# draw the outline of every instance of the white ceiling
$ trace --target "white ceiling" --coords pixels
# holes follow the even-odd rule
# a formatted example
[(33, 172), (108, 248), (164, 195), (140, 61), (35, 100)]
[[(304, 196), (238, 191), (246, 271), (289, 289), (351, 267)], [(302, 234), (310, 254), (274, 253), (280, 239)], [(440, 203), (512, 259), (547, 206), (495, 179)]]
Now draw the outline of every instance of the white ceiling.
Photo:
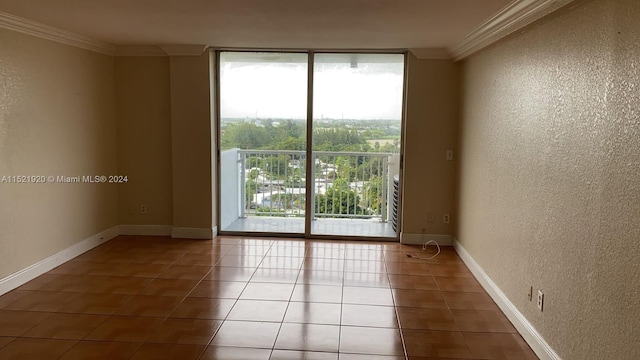
[(0, 0), (0, 11), (116, 45), (201, 44), (219, 47), (300, 49), (391, 49), (414, 48), (444, 48), (452, 46), (466, 34), (508, 5), (514, 0)]

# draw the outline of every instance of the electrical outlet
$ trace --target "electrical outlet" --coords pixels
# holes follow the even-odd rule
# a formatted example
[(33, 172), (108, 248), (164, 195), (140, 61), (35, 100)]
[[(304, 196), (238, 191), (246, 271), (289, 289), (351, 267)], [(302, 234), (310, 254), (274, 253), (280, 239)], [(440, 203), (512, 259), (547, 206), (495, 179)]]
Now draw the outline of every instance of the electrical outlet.
[(140, 208), (140, 213), (142, 214), (146, 214), (147, 212), (147, 206), (145, 205), (141, 205)]
[(533, 288), (531, 285), (528, 289), (527, 296), (528, 300), (531, 301), (532, 301)]
[(543, 311), (544, 299), (544, 295), (542, 291), (543, 290), (538, 290), (537, 297), (537, 305), (538, 309), (542, 312)]
[(429, 223), (433, 223), (434, 221), (434, 217), (433, 213), (428, 213), (427, 216), (427, 222)]
[(443, 216), (443, 223), (448, 224), (450, 223), (451, 219), (450, 220), (450, 215), (449, 213), (445, 213)]

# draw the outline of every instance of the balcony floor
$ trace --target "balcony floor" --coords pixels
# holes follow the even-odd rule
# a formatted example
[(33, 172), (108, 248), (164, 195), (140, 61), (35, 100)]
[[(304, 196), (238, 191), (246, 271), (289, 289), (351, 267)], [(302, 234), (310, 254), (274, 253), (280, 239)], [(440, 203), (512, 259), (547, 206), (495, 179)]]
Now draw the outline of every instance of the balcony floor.
[[(396, 234), (393, 230), (391, 223), (383, 223), (378, 219), (319, 219), (312, 220), (311, 235), (318, 235), (347, 236), (372, 237), (379, 237), (396, 238)], [(300, 234), (304, 233), (304, 227), (305, 223), (304, 218), (289, 218), (257, 216), (250, 216), (246, 218), (239, 218), (221, 231), (240, 232), (281, 233), (296, 233)]]

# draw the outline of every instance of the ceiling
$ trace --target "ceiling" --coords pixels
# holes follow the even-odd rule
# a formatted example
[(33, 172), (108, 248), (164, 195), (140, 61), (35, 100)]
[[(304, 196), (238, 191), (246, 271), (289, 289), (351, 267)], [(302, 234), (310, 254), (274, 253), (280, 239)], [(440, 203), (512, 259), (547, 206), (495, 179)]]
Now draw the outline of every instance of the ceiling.
[(242, 48), (315, 49), (393, 49), (416, 48), (446, 48), (452, 46), (465, 35), (514, 1), (511, 0), (244, 0), (0, 0), (0, 11), (116, 45), (200, 44), (218, 47)]

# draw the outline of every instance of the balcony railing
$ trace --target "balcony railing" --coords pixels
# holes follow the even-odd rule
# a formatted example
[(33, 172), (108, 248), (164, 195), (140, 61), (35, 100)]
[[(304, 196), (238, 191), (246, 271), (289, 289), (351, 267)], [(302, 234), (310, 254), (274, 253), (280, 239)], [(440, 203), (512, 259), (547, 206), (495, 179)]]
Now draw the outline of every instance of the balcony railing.
[[(223, 175), (222, 197), (232, 200), (237, 195), (238, 217), (256, 216), (305, 217), (306, 201), (311, 201), (313, 205), (314, 218), (378, 218), (385, 223), (388, 217), (388, 206), (392, 176), (397, 174), (398, 163), (396, 155), (388, 153), (340, 152), (313, 151), (311, 184), (312, 194), (306, 194), (306, 151), (251, 150), (232, 149), (222, 153), (223, 169), (238, 168), (238, 174)], [(231, 161), (237, 164), (234, 168)]]

